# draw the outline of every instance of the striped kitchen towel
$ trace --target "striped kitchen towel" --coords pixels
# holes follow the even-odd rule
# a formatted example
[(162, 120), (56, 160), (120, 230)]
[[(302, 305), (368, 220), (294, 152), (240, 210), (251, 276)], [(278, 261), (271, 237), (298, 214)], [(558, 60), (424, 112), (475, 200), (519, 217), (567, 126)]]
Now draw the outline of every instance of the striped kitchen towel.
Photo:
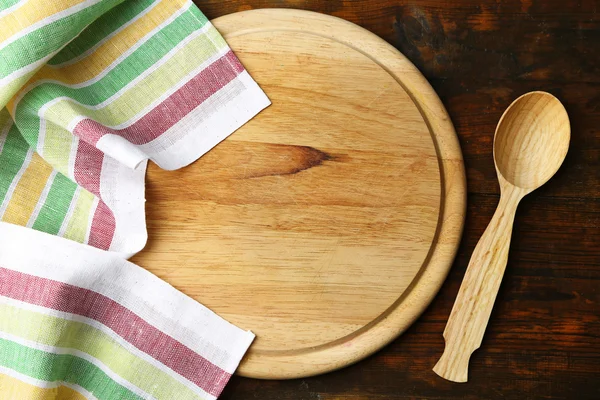
[(145, 270), (124, 260), (142, 249), (147, 241), (144, 208), (144, 181), (147, 159), (166, 169), (178, 169), (193, 162), (270, 104), (208, 19), (188, 0), (0, 0), (0, 399), (94, 398), (101, 399), (216, 399), (255, 336), (232, 325)]
[(142, 268), (130, 263), (118, 255), (15, 225), (5, 224), (1, 227), (0, 254), (0, 400), (47, 399), (214, 399), (220, 394), (255, 335), (235, 327)]

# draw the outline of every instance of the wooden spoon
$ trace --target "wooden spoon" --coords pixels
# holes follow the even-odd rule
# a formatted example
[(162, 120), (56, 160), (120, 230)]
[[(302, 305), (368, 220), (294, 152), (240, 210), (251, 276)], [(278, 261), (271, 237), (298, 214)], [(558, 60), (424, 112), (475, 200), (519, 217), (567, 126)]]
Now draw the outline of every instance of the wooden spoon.
[(472, 353), (480, 347), (506, 266), (513, 222), (518, 204), (523, 197), (544, 184), (557, 172), (567, 153), (570, 140), (570, 125), (567, 113), (560, 101), (550, 94), (543, 92), (531, 92), (520, 97), (506, 110), (497, 127), (494, 142), (494, 159), (501, 190), (501, 198), (496, 212), (474, 251), (444, 332), (446, 346), (443, 354), (433, 369), (439, 376), (454, 382), (466, 382), (468, 378), (468, 364)]

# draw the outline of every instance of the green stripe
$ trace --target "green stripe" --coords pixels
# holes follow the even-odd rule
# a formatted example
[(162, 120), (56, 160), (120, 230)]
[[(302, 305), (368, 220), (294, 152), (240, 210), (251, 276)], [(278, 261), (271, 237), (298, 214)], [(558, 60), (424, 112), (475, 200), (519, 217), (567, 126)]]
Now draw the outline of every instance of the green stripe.
[(136, 400), (142, 398), (114, 381), (100, 369), (88, 361), (72, 355), (50, 353), (21, 345), (5, 339), (0, 339), (0, 364), (6, 367), (25, 375), (48, 382), (64, 382), (78, 385), (90, 392), (97, 398), (101, 400), (128, 399)]
[(14, 5), (20, 1), (21, 0), (0, 0), (0, 11), (2, 11)]
[(97, 82), (86, 87), (78, 89), (69, 88), (57, 83), (44, 83), (27, 93), (18, 104), (15, 119), (23, 135), (29, 143), (36, 146), (38, 138), (40, 119), (36, 112), (45, 104), (57, 97), (65, 96), (87, 105), (95, 105), (105, 101), (162, 58), (174, 47), (193, 32), (199, 29), (197, 17), (188, 10), (154, 35), (152, 39), (146, 42)]
[(60, 228), (67, 213), (74, 194), (78, 185), (60, 173), (57, 173), (55, 177), (44, 204), (41, 209), (33, 225), (33, 229), (55, 235), (59, 232)]
[(53, 65), (61, 64), (67, 62), (80, 56), (127, 23), (132, 20), (150, 6), (156, 0), (140, 0), (132, 2), (126, 2), (115, 7), (94, 22), (47, 63)]
[(6, 305), (0, 305), (0, 330), (14, 336), (50, 346), (79, 350), (99, 360), (118, 375), (142, 390), (158, 399), (197, 400), (201, 398), (187, 387), (156, 367), (131, 353), (107, 334), (89, 325), (82, 323)]
[(0, 157), (0, 203), (1, 205), (13, 180), (22, 166), (29, 148), (29, 146), (19, 132), (15, 125), (13, 125), (9, 132)]
[[(104, 0), (94, 5), (44, 26), (29, 33), (4, 47), (0, 51), (0, 59), (9, 61), (0, 64), (0, 78), (2, 78), (57, 51), (80, 33), (82, 29), (123, 0)], [(43, 45), (40, 45), (40, 38), (43, 38)], [(14, 56), (19, 53), (19, 57)]]
[(190, 8), (190, 12), (193, 14), (199, 24), (204, 25), (208, 20), (206, 16), (205, 16), (197, 6), (193, 5)]

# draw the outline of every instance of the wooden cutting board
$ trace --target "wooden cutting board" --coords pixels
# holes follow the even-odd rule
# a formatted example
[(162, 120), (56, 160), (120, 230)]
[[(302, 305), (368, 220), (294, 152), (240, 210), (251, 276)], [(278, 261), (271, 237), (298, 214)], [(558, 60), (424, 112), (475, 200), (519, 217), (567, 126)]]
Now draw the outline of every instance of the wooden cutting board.
[(274, 104), (191, 166), (178, 171), (163, 171), (151, 164), (147, 179), (148, 247), (133, 260), (235, 324), (258, 335), (238, 372), (245, 376), (274, 379), (301, 377), (322, 373), (354, 363), (384, 346), (409, 327), (434, 297), (446, 276), (457, 250), (465, 215), (465, 174), (460, 148), (452, 124), (441, 102), (419, 71), (392, 46), (360, 27), (337, 18), (304, 11), (264, 9), (225, 16), (213, 22)]

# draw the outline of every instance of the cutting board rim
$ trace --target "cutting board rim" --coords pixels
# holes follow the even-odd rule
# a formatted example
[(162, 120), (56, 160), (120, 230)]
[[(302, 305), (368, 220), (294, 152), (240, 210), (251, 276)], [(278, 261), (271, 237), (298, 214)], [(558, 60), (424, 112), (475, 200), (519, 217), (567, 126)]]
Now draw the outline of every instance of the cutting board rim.
[(348, 21), (335, 17), (305, 10), (268, 8), (244, 11), (220, 17), (211, 21), (226, 40), (245, 34), (270, 30), (281, 30), (311, 33), (338, 41), (367, 56), (382, 67), (400, 84), (415, 103), (430, 131), (438, 157), (441, 180), (442, 199), (437, 229), (433, 243), (426, 259), (413, 281), (397, 301), (376, 320), (348, 336), (322, 346), (288, 352), (276, 351), (262, 351), (255, 353), (250, 349), (236, 373), (242, 376), (263, 379), (286, 379), (306, 377), (329, 372), (352, 364), (374, 353), (395, 339), (409, 327), (427, 307), (440, 289), (454, 260), (463, 231), (466, 209), (466, 179), (461, 149), (452, 123), (442, 103), (434, 90), (415, 66), (395, 48), (374, 34)]

